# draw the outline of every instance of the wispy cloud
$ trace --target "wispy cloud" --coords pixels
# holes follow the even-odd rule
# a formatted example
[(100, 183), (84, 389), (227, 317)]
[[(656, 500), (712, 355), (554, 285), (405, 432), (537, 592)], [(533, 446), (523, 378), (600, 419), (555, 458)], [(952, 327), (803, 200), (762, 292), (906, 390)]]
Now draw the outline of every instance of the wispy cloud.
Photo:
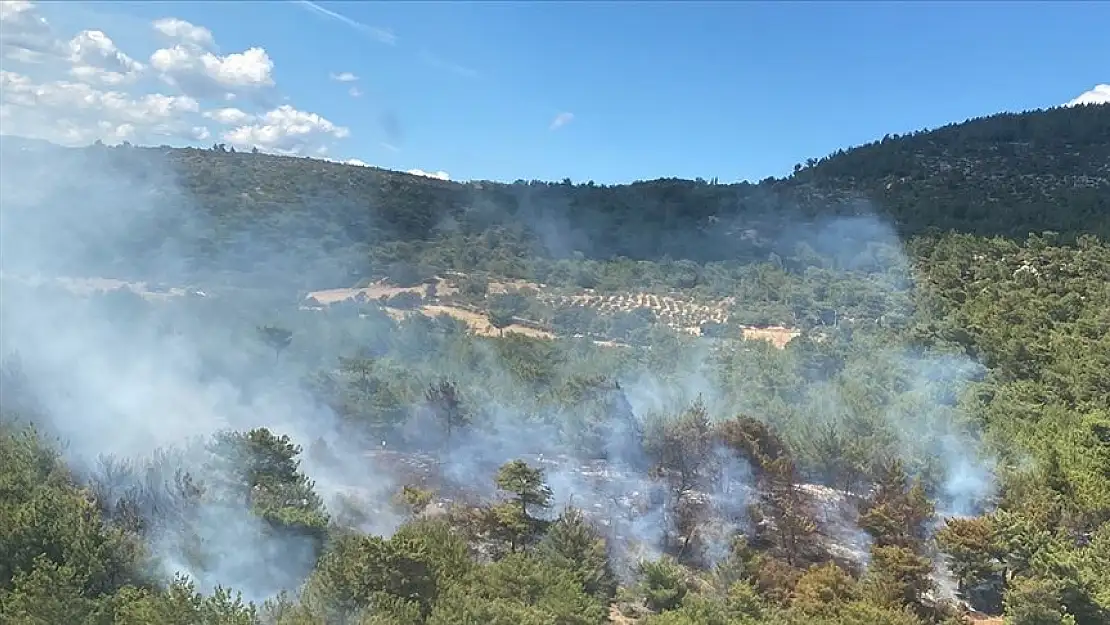
[(395, 145), (388, 142), (382, 141), (379, 145), (383, 148), (391, 152), (397, 153), (401, 149)]
[(349, 96), (356, 98), (360, 97), (364, 94), (358, 87), (353, 86), (348, 90)]
[(478, 71), (462, 65), (445, 60), (425, 49), (420, 51), (420, 56), (421, 60), (430, 66), (467, 78), (475, 78), (479, 76)]
[(322, 6), (309, 0), (291, 0), (296, 4), (307, 10), (340, 22), (371, 37), (380, 42), (389, 45), (395, 45), (397, 41), (396, 35), (390, 30), (365, 24)]
[(355, 82), (359, 80), (358, 76), (350, 72), (342, 72), (340, 73), (332, 73), (329, 75), (332, 80), (339, 82)]
[(549, 126), (549, 130), (554, 131), (570, 123), (574, 120), (574, 114), (569, 112), (559, 112), (552, 120)]

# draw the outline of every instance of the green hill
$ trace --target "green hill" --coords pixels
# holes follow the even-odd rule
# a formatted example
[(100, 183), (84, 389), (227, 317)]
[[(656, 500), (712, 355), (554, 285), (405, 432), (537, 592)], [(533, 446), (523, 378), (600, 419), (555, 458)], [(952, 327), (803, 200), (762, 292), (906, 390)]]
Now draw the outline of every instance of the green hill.
[[(698, 262), (763, 259), (797, 223), (832, 215), (871, 212), (895, 225), (902, 238), (937, 230), (1023, 238), (1029, 233), (1053, 230), (1070, 239), (1077, 233), (1110, 234), (1110, 106), (1087, 106), (998, 115), (903, 136), (893, 136), (801, 165), (790, 178), (724, 185), (702, 180), (662, 179), (615, 186), (538, 182), (449, 182), (397, 172), (312, 159), (193, 149), (145, 148), (31, 149), (6, 137), (4, 150), (20, 156), (6, 159), (5, 178), (44, 157), (63, 176), (69, 162), (81, 162), (81, 171), (103, 167), (125, 175), (76, 176), (66, 184), (95, 203), (157, 203), (166, 209), (143, 215), (143, 228), (131, 228), (131, 247), (161, 249), (169, 232), (199, 262), (221, 256), (221, 266), (242, 266), (260, 246), (312, 258), (345, 259), (349, 275), (364, 276), (372, 269), (365, 263), (369, 245), (394, 244), (384, 260), (417, 262), (422, 242), (436, 240), (436, 247), (466, 250), (481, 236), (481, 248), (503, 248), (505, 258), (582, 256), (594, 259), (688, 259)], [(457, 270), (471, 269), (465, 259), (453, 258), (446, 264)]]
[[(731, 185), (669, 179), (608, 187), (562, 183), (455, 183), (321, 161), (193, 149), (96, 147), (74, 150), (4, 138), (0, 179), (0, 623), (294, 625), (348, 624), (897, 625), (1110, 624), (1110, 248), (1107, 244), (1107, 105), (998, 116), (882, 141), (813, 161), (786, 179)], [(873, 213), (880, 219), (827, 219), (836, 215)]]

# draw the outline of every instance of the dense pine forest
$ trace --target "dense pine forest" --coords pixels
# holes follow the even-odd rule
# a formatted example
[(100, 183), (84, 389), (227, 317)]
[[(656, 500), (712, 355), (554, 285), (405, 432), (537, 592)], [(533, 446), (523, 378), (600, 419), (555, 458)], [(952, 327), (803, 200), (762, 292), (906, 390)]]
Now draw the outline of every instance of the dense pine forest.
[(1110, 105), (999, 115), (880, 141), (799, 164), (788, 178), (736, 184), (669, 179), (614, 186), (535, 182), (451, 182), (364, 167), (227, 150), (121, 146), (69, 149), (2, 138), (0, 266), (0, 622), (22, 625), (589, 625), (911, 625), (980, 623), (1103, 625), (1110, 619)]

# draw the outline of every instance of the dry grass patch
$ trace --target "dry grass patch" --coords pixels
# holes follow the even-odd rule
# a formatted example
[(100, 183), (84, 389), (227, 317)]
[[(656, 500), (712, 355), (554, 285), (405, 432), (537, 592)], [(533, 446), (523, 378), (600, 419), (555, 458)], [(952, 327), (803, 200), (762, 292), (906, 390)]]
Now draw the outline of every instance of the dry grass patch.
[(186, 295), (186, 289), (177, 287), (171, 288), (160, 288), (141, 281), (132, 282), (116, 279), (95, 277), (87, 278), (61, 277), (51, 277), (47, 278), (18, 276), (6, 274), (0, 277), (30, 286), (36, 286), (48, 283), (52, 283), (76, 295), (85, 297), (99, 293), (105, 293), (123, 289), (129, 290), (137, 295), (149, 300), (163, 300), (174, 297), (180, 297)]
[[(448, 315), (465, 323), (471, 332), (483, 336), (498, 336), (502, 333), (490, 324), (488, 317), (483, 314), (448, 305), (427, 305), (420, 308), (421, 313), (432, 317), (442, 314)], [(513, 324), (504, 329), (505, 333), (513, 332), (534, 338), (549, 339), (555, 338), (554, 334), (550, 332), (517, 324)]]
[[(675, 331), (700, 336), (702, 326), (708, 323), (728, 323), (730, 307), (735, 303), (733, 298), (699, 301), (677, 294), (663, 294), (640, 292), (604, 294), (588, 289), (572, 294), (552, 293), (545, 284), (521, 280), (500, 279), (488, 281), (488, 293), (492, 295), (526, 289), (534, 291), (542, 303), (553, 308), (583, 307), (595, 310), (602, 315), (626, 313), (642, 308), (652, 310), (658, 321)], [(370, 302), (407, 292), (427, 296), (428, 286), (395, 287), (382, 280), (365, 287), (320, 290), (307, 294), (324, 306), (361, 296)], [(400, 320), (407, 312), (418, 312), (431, 316), (445, 314), (464, 322), (472, 333), (483, 336), (498, 336), (502, 333), (492, 326), (485, 312), (472, 310), (470, 306), (455, 306), (441, 300), (440, 303), (424, 305), (416, 311), (405, 311), (387, 308), (385, 312)], [(801, 332), (792, 328), (777, 326), (759, 328), (747, 326), (742, 328), (744, 338), (764, 340), (781, 349)], [(467, 274), (449, 273), (435, 279), (436, 297), (449, 297), (458, 293), (457, 283)], [(552, 339), (556, 335), (547, 330), (514, 323), (503, 330), (537, 338)], [(594, 341), (600, 345), (618, 344), (610, 341)]]
[(609, 611), (609, 622), (619, 625), (635, 625), (638, 621), (636, 618), (628, 616), (622, 613), (619, 604), (611, 604)]
[(751, 340), (759, 339), (771, 342), (776, 348), (783, 349), (792, 340), (802, 333), (797, 329), (778, 326), (774, 326), (762, 328), (750, 327), (746, 326), (742, 328), (744, 338)]
[[(324, 305), (328, 305), (344, 301), (348, 299), (356, 299), (361, 295), (368, 300), (374, 301), (384, 297), (392, 297), (401, 293), (414, 293), (424, 296), (428, 291), (428, 285), (423, 284), (410, 287), (401, 287), (393, 286), (384, 280), (380, 280), (365, 287), (357, 288), (343, 288), (327, 289), (308, 293), (305, 299), (312, 298)], [(449, 284), (443, 278), (437, 277), (434, 283), (437, 296), (448, 296), (457, 293), (457, 289)]]

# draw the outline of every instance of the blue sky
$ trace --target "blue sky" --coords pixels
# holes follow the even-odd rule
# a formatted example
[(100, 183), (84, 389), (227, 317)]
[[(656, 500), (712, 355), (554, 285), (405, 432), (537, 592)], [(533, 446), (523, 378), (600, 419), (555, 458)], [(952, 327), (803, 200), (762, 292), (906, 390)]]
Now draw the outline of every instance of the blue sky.
[[(795, 163), (883, 136), (999, 112), (1061, 105), (1110, 80), (1110, 3), (966, 2), (904, 3), (606, 2), (398, 3), (315, 2), (256, 2), (43, 4), (36, 7), (64, 41), (81, 29), (98, 29), (139, 64), (162, 70), (160, 86), (173, 85), (201, 102), (190, 114), (203, 115), (216, 104), (191, 91), (182, 69), (172, 79), (166, 55), (158, 64), (151, 51), (168, 43), (149, 27), (155, 19), (174, 18), (211, 33), (214, 58), (259, 47), (271, 63), (264, 94), (224, 101), (255, 118), (281, 102), (330, 122), (325, 155), (394, 169), (448, 172), (453, 179), (574, 179), (609, 183), (668, 176), (755, 180), (788, 174)], [(241, 145), (276, 140), (260, 123), (233, 136)], [(210, 145), (231, 128), (193, 125), (195, 142)], [(346, 72), (358, 80), (335, 80)]]

